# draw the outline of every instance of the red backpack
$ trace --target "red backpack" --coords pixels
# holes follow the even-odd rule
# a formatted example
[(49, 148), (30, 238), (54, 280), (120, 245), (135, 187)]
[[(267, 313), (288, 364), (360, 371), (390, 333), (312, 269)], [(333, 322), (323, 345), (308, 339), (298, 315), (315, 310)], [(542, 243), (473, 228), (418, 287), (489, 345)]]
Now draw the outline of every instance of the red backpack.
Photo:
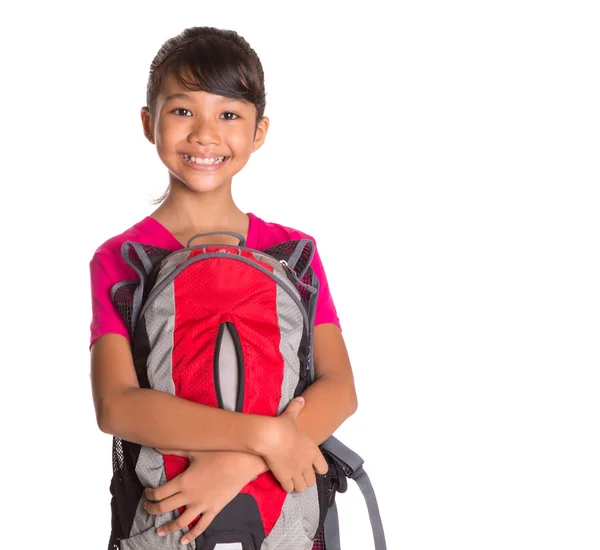
[[(122, 256), (138, 275), (140, 280), (118, 282), (112, 289), (112, 299), (125, 320), (130, 333), (133, 358), (140, 387), (164, 391), (200, 404), (246, 413), (274, 416), (281, 414), (291, 399), (301, 394), (313, 380), (313, 327), (319, 283), (310, 266), (315, 247), (311, 240), (286, 241), (263, 252), (247, 248), (241, 234), (229, 233), (240, 240), (239, 246), (221, 245), (192, 246), (193, 239), (211, 234), (193, 236), (183, 250), (172, 251), (130, 241), (123, 243)], [(317, 483), (302, 493), (284, 491), (270, 471), (262, 474), (250, 483), (216, 516), (208, 528), (189, 545), (180, 545), (181, 531), (159, 538), (155, 530), (179, 514), (150, 515), (143, 509), (145, 487), (157, 487), (183, 472), (188, 464), (185, 458), (162, 454), (152, 448), (113, 438), (112, 527), (109, 550), (184, 549), (213, 550), (337, 550), (340, 546), (334, 495), (347, 489), (347, 477), (354, 477), (366, 498), (377, 550), (385, 550), (385, 540), (375, 496), (359, 457), (332, 437), (320, 447), (330, 467), (326, 475), (317, 475)]]

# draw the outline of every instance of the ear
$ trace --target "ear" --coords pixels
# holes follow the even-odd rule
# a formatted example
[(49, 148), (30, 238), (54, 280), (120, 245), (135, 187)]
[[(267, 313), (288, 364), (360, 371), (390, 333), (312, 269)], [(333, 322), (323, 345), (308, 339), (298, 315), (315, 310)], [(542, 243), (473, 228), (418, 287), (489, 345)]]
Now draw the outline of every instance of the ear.
[(262, 117), (258, 122), (255, 132), (253, 147), (253, 152), (257, 151), (263, 144), (266, 138), (270, 123), (269, 119), (266, 117)]
[(149, 141), (153, 144), (155, 143), (153, 134), (152, 121), (152, 116), (147, 106), (141, 108), (141, 116), (144, 134)]

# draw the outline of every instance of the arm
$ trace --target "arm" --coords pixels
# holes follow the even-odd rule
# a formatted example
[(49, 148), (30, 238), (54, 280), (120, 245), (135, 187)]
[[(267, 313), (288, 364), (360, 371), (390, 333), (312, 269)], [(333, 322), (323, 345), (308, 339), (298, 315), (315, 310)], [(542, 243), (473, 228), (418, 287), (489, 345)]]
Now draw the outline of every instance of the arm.
[[(327, 323), (315, 326), (314, 343), (315, 381), (302, 395), (305, 399), (305, 406), (299, 414), (297, 422), (299, 429), (318, 445), (324, 441), (337, 430), (340, 425), (357, 410), (357, 399), (351, 366), (346, 347), (339, 327), (332, 323)], [(256, 465), (260, 464), (260, 460), (255, 460)]]
[(315, 381), (302, 395), (307, 403), (299, 414), (297, 423), (300, 430), (311, 438), (316, 444), (320, 444), (336, 431), (339, 426), (357, 410), (357, 399), (351, 365), (341, 331), (338, 326), (332, 323), (326, 323), (314, 327), (314, 347)]
[(187, 453), (200, 450), (211, 451), (241, 451), (261, 456), (284, 489), (291, 491), (294, 486), (301, 486), (303, 472), (314, 469), (323, 472), (327, 471), (327, 464), (315, 443), (306, 435), (298, 429), (296, 419), (303, 406), (298, 403), (290, 404), (284, 413), (276, 417), (237, 413), (195, 403), (164, 392), (139, 387), (129, 343), (123, 335), (105, 334), (93, 342), (91, 355), (92, 389), (98, 425), (102, 431), (132, 442), (155, 448), (170, 449), (182, 449)]
[(269, 437), (274, 437), (272, 419), (255, 415), (240, 414), (197, 404), (163, 392), (140, 388), (135, 371), (129, 343), (125, 337), (115, 334), (106, 334), (97, 339), (92, 345), (91, 356), (92, 389), (98, 425), (102, 431), (126, 440), (156, 448), (193, 450), (219, 450), (244, 451), (261, 455), (269, 442)]

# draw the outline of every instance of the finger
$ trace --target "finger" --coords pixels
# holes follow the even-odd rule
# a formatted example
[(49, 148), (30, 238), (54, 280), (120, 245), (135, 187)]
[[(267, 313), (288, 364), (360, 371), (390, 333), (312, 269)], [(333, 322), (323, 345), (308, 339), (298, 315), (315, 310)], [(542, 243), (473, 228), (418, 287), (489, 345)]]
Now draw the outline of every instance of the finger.
[(326, 474), (329, 468), (328, 464), (320, 451), (318, 456), (315, 460), (313, 464), (313, 467), (316, 472), (320, 474)]
[(300, 493), (305, 491), (306, 489), (306, 483), (304, 479), (303, 475), (298, 475), (293, 477), (295, 491)]
[(149, 488), (145, 489), (145, 495), (148, 500), (153, 501), (158, 501), (163, 500), (180, 492), (181, 487), (180, 484), (180, 476), (178, 476), (157, 488)]
[(215, 513), (204, 513), (196, 524), (181, 540), (181, 544), (187, 544), (191, 542), (197, 538), (210, 524), (212, 522), (216, 515)]
[(164, 514), (170, 512), (188, 504), (187, 500), (182, 492), (167, 498), (158, 502), (148, 501), (144, 503), (144, 508), (150, 515)]
[(316, 482), (316, 476), (314, 471), (311, 467), (311, 469), (308, 469), (303, 472), (303, 476), (307, 487), (312, 487)]
[(176, 519), (163, 525), (156, 531), (159, 536), (164, 536), (170, 533), (184, 529), (188, 525), (198, 516), (200, 512), (198, 508), (191, 507), (187, 509)]
[(286, 414), (290, 416), (295, 420), (300, 412), (304, 406), (305, 400), (301, 397), (297, 397), (290, 402), (285, 410), (283, 414)]
[(284, 479), (283, 481), (278, 479), (282, 488), (288, 493), (293, 491), (294, 489), (294, 483), (292, 478), (287, 478), (289, 479)]

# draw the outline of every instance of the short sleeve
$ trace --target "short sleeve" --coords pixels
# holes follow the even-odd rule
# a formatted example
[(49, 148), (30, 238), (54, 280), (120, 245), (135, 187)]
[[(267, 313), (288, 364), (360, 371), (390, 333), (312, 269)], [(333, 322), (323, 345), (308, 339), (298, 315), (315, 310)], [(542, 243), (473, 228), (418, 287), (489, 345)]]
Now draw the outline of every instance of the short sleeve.
[(90, 262), (90, 274), (91, 284), (92, 306), (91, 336), (90, 347), (97, 338), (108, 333), (113, 333), (120, 334), (129, 339), (128, 331), (124, 321), (112, 301), (110, 293), (112, 287), (120, 278), (112, 273), (114, 270), (114, 265), (111, 270), (111, 263), (109, 258), (102, 254), (96, 253)]
[(340, 323), (335, 306), (326, 275), (318, 250), (317, 246), (315, 241), (315, 253), (311, 263), (312, 270), (318, 279), (320, 284), (319, 293), (317, 301), (315, 320), (315, 326), (326, 323), (332, 323), (337, 325), (341, 329)]

